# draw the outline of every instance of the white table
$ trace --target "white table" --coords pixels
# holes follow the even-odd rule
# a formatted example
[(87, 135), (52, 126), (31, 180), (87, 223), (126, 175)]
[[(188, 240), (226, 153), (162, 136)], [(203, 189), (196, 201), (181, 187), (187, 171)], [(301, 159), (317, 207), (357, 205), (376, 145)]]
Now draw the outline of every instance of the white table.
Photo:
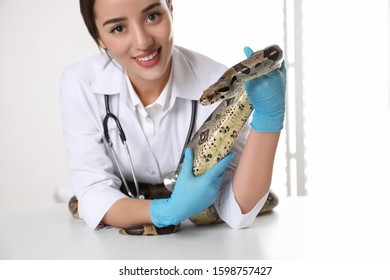
[(390, 258), (390, 230), (384, 225), (388, 222), (381, 217), (389, 212), (378, 212), (376, 217), (374, 212), (368, 212), (363, 216), (354, 209), (348, 210), (348, 206), (336, 207), (337, 202), (304, 197), (293, 197), (289, 198), (281, 198), (280, 203), (271, 214), (260, 215), (249, 229), (233, 230), (224, 224), (200, 227), (193, 225), (190, 221), (185, 221), (180, 232), (163, 236), (126, 236), (118, 234), (118, 229), (113, 228), (95, 232), (88, 229), (81, 220), (72, 219), (65, 204), (57, 204), (29, 207), (0, 208), (0, 259), (16, 260), (21, 259), (73, 259), (77, 260), (84, 259), (114, 259), (118, 260), (129, 259), (205, 260), (216, 259), (224, 260), (235, 259), (266, 259), (270, 260), (297, 259)]

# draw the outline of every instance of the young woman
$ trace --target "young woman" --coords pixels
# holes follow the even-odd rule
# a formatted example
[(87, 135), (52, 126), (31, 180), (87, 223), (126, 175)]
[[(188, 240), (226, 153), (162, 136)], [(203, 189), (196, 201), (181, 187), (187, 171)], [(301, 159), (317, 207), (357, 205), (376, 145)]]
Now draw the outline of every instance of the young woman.
[[(192, 100), (198, 100), (204, 89), (216, 81), (227, 68), (204, 56), (184, 48), (174, 45), (172, 27), (173, 4), (168, 0), (80, 0), (81, 12), (89, 33), (102, 50), (100, 54), (86, 59), (66, 69), (61, 77), (60, 104), (69, 169), (68, 194), (64, 190), (60, 191), (63, 201), (74, 195), (78, 198), (78, 214), (92, 230), (101, 225), (124, 227), (152, 223), (158, 227), (176, 225), (213, 204), (222, 220), (235, 229), (246, 227), (252, 223), (265, 202), (270, 188), (274, 158), (284, 117), (285, 72), (284, 67), (247, 83), (246, 87), (254, 112), (251, 123), (242, 130), (230, 154), (202, 176), (195, 177), (192, 173), (192, 150), (186, 149), (183, 166), (172, 194), (169, 198), (142, 199), (132, 198), (120, 191), (122, 181), (116, 162), (121, 166), (125, 180), (134, 181), (127, 153), (121, 141), (116, 120), (108, 120), (106, 127), (116, 153), (116, 160), (105, 140), (103, 120), (107, 114), (107, 109), (117, 117), (126, 135), (135, 177), (139, 183), (160, 184), (166, 175), (177, 168), (189, 129), (192, 112)], [(195, 121), (195, 132), (217, 106), (198, 106)], [(247, 57), (252, 51), (246, 48)]]

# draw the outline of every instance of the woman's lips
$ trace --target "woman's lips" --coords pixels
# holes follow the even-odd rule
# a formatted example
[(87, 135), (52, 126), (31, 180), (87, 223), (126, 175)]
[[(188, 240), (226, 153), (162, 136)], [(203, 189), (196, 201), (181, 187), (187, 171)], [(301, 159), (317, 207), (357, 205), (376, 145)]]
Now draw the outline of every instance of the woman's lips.
[(137, 64), (143, 67), (151, 67), (153, 66), (159, 61), (160, 57), (160, 47), (159, 49), (133, 57)]

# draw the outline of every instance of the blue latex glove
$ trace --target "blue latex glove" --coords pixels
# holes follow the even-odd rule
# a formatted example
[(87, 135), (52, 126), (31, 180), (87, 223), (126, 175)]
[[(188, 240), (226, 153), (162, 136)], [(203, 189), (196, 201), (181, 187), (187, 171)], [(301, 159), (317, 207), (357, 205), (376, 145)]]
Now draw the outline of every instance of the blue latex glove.
[(222, 181), (226, 169), (234, 156), (233, 152), (229, 154), (203, 175), (198, 176), (194, 176), (192, 171), (193, 159), (193, 151), (188, 147), (185, 152), (185, 156), (181, 170), (173, 192), (170, 198), (164, 199), (153, 199), (150, 206), (150, 216), (153, 224), (158, 227), (165, 227), (171, 225), (176, 225), (188, 218), (202, 211), (214, 203), (217, 193)]
[[(276, 69), (265, 75), (246, 82), (245, 87), (248, 94), (248, 98), (254, 107), (253, 119), (252, 117), (251, 125), (252, 129), (258, 132), (278, 132), (282, 130), (283, 126), (285, 107), (286, 76), (286, 71), (284, 61), (279, 69)], [(245, 47), (244, 52), (248, 58), (254, 53), (249, 47)]]

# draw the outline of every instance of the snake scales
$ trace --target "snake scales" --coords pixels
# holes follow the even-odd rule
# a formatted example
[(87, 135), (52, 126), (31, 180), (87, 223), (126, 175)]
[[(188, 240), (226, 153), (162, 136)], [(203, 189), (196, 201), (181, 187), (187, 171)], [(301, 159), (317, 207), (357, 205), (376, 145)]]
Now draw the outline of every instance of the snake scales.
[[(283, 53), (279, 46), (273, 45), (256, 52), (250, 57), (230, 68), (224, 73), (218, 81), (205, 90), (200, 99), (201, 105), (207, 105), (218, 101), (222, 101), (202, 125), (191, 139), (187, 147), (192, 147), (194, 155), (193, 172), (196, 176), (203, 174), (213, 167), (218, 161), (227, 155), (238, 136), (240, 131), (252, 112), (253, 108), (247, 96), (244, 84), (247, 81), (263, 75), (275, 69), (279, 68)], [(172, 233), (179, 230), (180, 225), (163, 228), (157, 228), (152, 225), (143, 225), (120, 229), (120, 234), (137, 235), (158, 235)], [(213, 206), (211, 206), (189, 219), (196, 225), (214, 224), (222, 222)], [(146, 194), (145, 197), (150, 199), (157, 198), (169, 197), (170, 193), (162, 187), (146, 185), (140, 188)], [(278, 197), (271, 191), (265, 204), (259, 214), (272, 210), (278, 203)], [(77, 218), (77, 199), (73, 198), (69, 203), (70, 212)]]

